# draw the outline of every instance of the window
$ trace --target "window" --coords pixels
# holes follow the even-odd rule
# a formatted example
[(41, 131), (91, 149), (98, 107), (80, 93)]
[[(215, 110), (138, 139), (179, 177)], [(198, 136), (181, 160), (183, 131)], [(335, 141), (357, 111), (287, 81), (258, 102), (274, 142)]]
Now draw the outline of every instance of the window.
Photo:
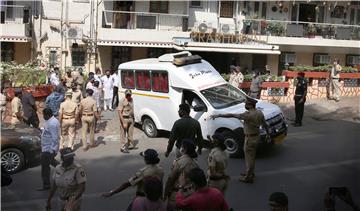
[(168, 8), (169, 2), (167, 1), (150, 1), (150, 12), (155, 13), (168, 13)]
[(10, 42), (2, 42), (1, 45), (1, 61), (8, 62), (10, 62), (14, 60), (14, 43)]
[(191, 1), (190, 3), (190, 7), (195, 8), (202, 8), (202, 1)]
[(134, 71), (132, 70), (122, 70), (121, 73), (121, 82), (122, 88), (130, 89), (134, 89), (135, 87)]
[(287, 69), (286, 68), (285, 66), (287, 66), (285, 65), (294, 66), (296, 62), (296, 54), (293, 52), (284, 52), (280, 54), (279, 67), (279, 74), (281, 74), (283, 70)]
[(55, 66), (57, 62), (57, 51), (53, 50), (52, 49), (49, 53), (49, 65), (51, 65)]
[(233, 18), (233, 3), (235, 2), (231, 1), (221, 1), (220, 8), (220, 17), (229, 18)]
[(141, 90), (151, 90), (151, 88), (150, 71), (142, 71), (138, 70), (135, 72), (136, 78), (136, 89)]
[(85, 52), (83, 48), (72, 48), (72, 66), (84, 66), (85, 64)]
[(355, 66), (360, 64), (360, 55), (352, 55), (348, 54), (350, 55), (346, 55), (346, 66)]
[(131, 52), (131, 48), (129, 47), (125, 47), (113, 46), (112, 49), (112, 69), (116, 69), (117, 70), (119, 65), (122, 63), (126, 62), (130, 60)]
[(314, 53), (313, 60), (313, 66), (320, 66), (324, 65), (331, 64), (330, 56), (328, 54), (318, 53)]
[(91, 1), (89, 0), (73, 0), (73, 2), (82, 3), (88, 3)]
[(160, 92), (167, 93), (169, 92), (168, 75), (168, 73), (163, 71), (152, 71), (151, 76), (152, 74), (152, 90), (156, 92)]

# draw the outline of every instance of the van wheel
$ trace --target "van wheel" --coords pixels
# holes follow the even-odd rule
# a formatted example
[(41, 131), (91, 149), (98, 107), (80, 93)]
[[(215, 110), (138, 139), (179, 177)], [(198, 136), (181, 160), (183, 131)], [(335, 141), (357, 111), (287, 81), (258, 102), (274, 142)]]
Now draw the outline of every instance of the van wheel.
[(142, 127), (144, 132), (148, 137), (152, 138), (156, 137), (158, 132), (155, 124), (154, 123), (150, 118), (146, 117), (143, 121)]
[(242, 157), (244, 156), (243, 149), (243, 140), (239, 140), (238, 136), (237, 138), (234, 132), (230, 131), (225, 131), (224, 130), (223, 135), (225, 139), (225, 142), (224, 142), (227, 148), (228, 149), (226, 149), (229, 154), (230, 157)]

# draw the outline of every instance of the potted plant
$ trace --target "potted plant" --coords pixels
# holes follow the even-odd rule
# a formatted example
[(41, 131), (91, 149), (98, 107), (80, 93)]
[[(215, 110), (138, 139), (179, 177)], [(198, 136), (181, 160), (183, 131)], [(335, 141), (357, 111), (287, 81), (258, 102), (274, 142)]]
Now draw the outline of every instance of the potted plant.
[(268, 33), (269, 31), (270, 35), (278, 36), (282, 36), (285, 30), (284, 31), (284, 27), (281, 23), (275, 22), (277, 23), (272, 22), (268, 23), (266, 29)]

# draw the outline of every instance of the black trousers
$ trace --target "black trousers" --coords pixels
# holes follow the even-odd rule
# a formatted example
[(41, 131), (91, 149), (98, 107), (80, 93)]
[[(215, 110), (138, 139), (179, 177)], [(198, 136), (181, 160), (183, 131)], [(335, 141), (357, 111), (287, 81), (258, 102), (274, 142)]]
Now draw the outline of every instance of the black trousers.
[(112, 103), (112, 107), (114, 110), (117, 106), (118, 107), (119, 100), (118, 95), (118, 87), (115, 87), (114, 85), (113, 90), (113, 94)]
[(25, 123), (30, 126), (31, 125), (35, 128), (39, 128), (39, 119), (37, 113), (32, 113), (28, 119), (26, 120), (25, 118), (24, 121)]
[(295, 123), (297, 123), (301, 124), (302, 122), (304, 110), (304, 107), (305, 101), (300, 102), (300, 101), (302, 98), (302, 96), (295, 96), (295, 115), (296, 113)]
[(54, 168), (55, 167), (60, 163), (55, 159), (56, 153), (44, 152), (42, 152), (41, 155), (41, 171), (43, 183), (43, 187), (50, 187), (50, 166), (51, 164)]

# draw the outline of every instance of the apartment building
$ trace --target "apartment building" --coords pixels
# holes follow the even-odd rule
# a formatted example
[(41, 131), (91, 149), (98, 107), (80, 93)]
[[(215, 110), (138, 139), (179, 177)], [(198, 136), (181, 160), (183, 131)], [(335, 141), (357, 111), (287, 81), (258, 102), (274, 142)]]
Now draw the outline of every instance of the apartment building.
[(6, 61), (13, 60), (22, 63), (34, 58), (41, 58), (45, 66), (54, 65), (64, 69), (71, 66), (80, 67), (93, 72), (96, 66), (106, 69), (116, 69), (119, 64), (131, 60), (152, 57), (157, 57), (163, 53), (187, 50), (208, 60), (221, 72), (226, 72), (231, 64), (241, 65), (249, 71), (256, 69), (263, 70), (267, 64), (273, 73), (281, 74), (281, 71), (289, 65), (304, 65), (315, 66), (330, 63), (333, 58), (339, 58), (342, 65), (351, 66), (360, 64), (360, 1), (213, 1), (122, 1), (82, 0), (43, 0), (34, 2), (18, 1), (2, 1), (1, 12), (1, 29), (0, 36), (2, 53), (1, 58)]

